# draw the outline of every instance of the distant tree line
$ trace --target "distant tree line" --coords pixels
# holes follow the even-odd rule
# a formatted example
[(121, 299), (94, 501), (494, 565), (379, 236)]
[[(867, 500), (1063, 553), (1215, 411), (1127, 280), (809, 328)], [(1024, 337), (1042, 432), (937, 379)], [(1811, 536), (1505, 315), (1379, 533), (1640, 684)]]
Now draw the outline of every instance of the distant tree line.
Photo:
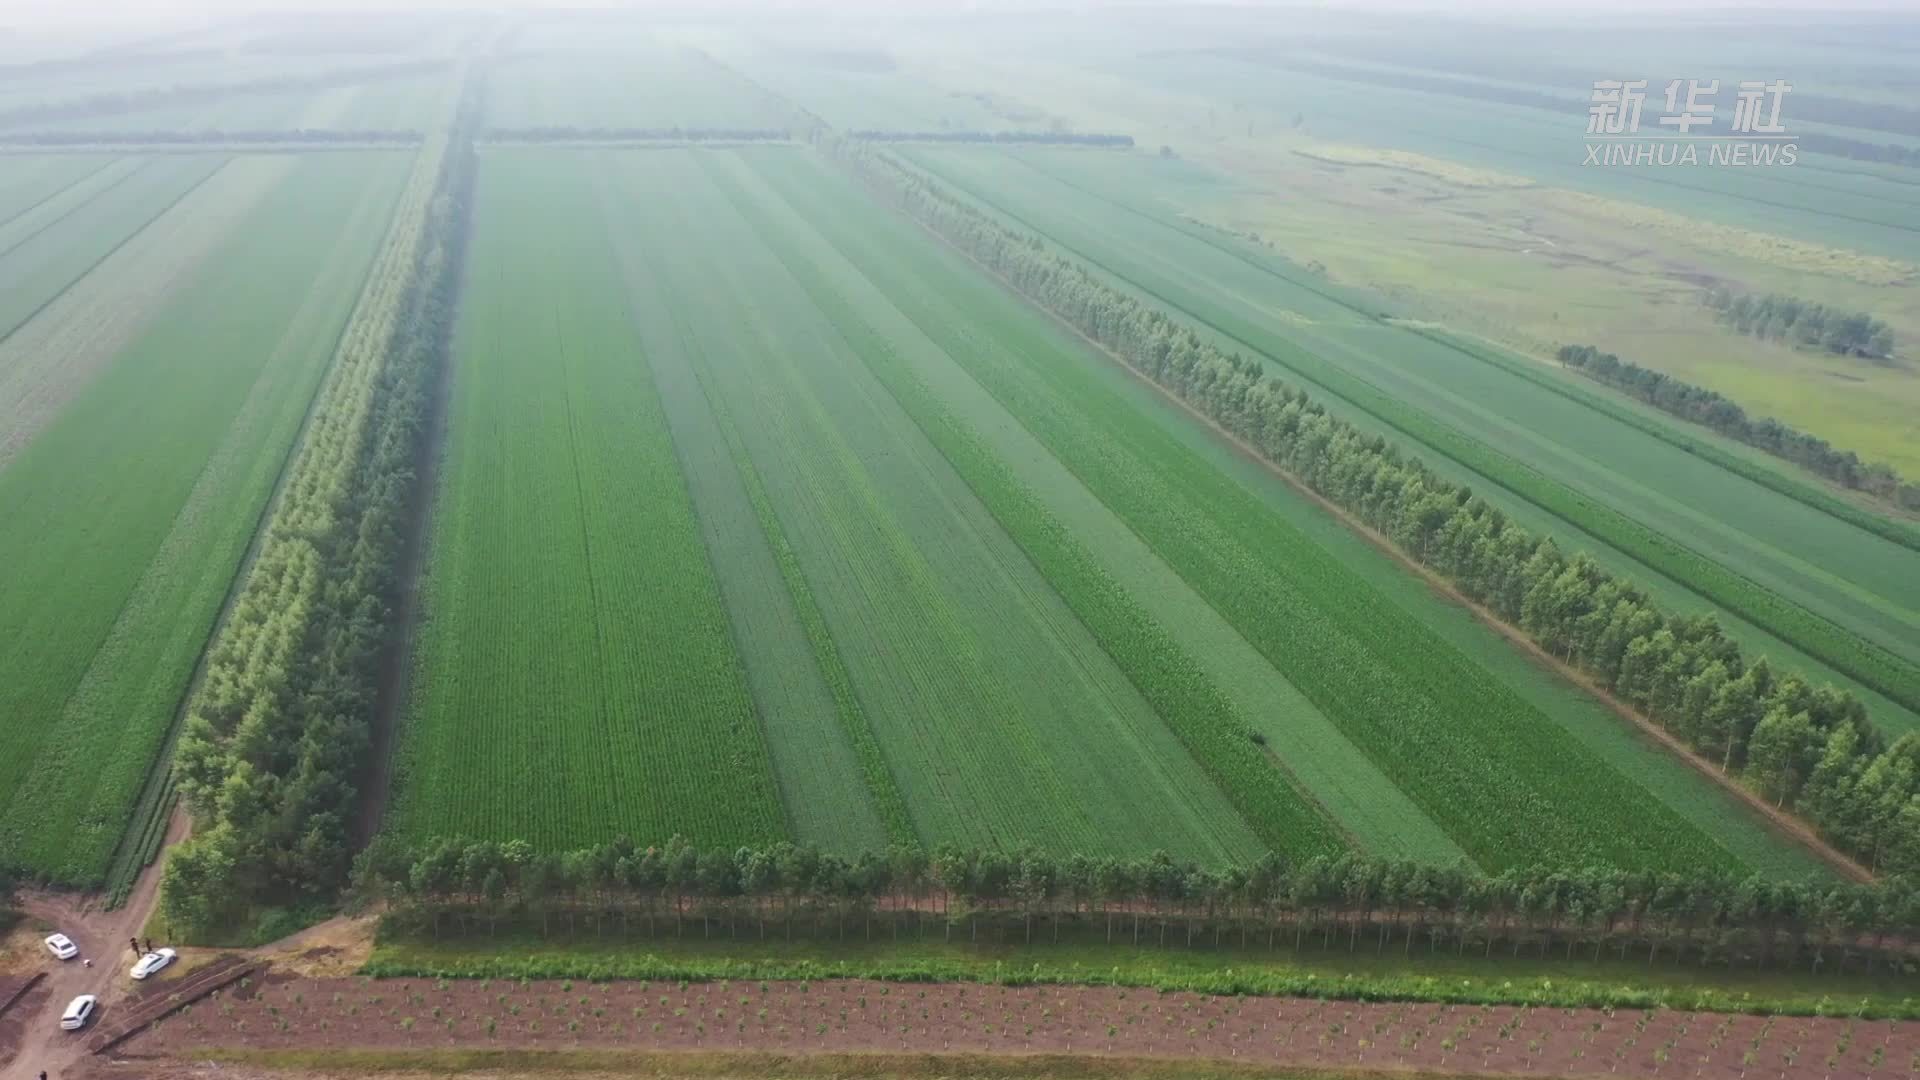
[(688, 922), (763, 935), (871, 924), (972, 935), (979, 927), (1012, 924), (1030, 938), (1069, 921), (1123, 943), (1249, 942), (1332, 947), (1490, 953), (1498, 946), (1558, 957), (1665, 956), (1676, 962), (1719, 962), (1838, 969), (1857, 956), (1870, 966), (1909, 955), (1920, 932), (1920, 889), (1903, 877), (1868, 885), (1578, 868), (1526, 868), (1488, 877), (1467, 870), (1351, 854), (1290, 863), (1272, 853), (1240, 866), (1206, 867), (1160, 854), (1130, 859), (979, 850), (898, 848), (846, 858), (795, 845), (703, 851), (676, 837), (660, 847), (640, 847), (626, 839), (570, 852), (537, 852), (526, 844), (442, 839), (408, 849), (387, 842), (371, 846), (356, 864), (355, 885), (362, 898), (385, 903), (396, 925), (425, 933), (494, 931), (502, 920), (538, 927), (541, 933), (639, 929), (683, 933)]
[(1863, 462), (1855, 452), (1838, 450), (1819, 437), (1797, 430), (1769, 416), (1755, 420), (1737, 403), (1716, 392), (1680, 380), (1601, 351), (1590, 345), (1566, 345), (1557, 350), (1560, 363), (1676, 416), (1704, 426), (1793, 463), (1849, 489), (1863, 491), (1908, 510), (1920, 511), (1920, 485), (1904, 481), (1889, 464)]
[(50, 146), (77, 146), (135, 144), (173, 145), (214, 144), (357, 144), (417, 145), (425, 139), (423, 133), (413, 130), (367, 129), (302, 129), (221, 131), (217, 129), (154, 131), (60, 131), (0, 132), (0, 142), (12, 145)]
[(847, 137), (868, 142), (913, 142), (1063, 145), (1129, 148), (1135, 145), (1133, 136), (1124, 134), (1039, 131), (918, 131), (879, 130), (855, 130), (847, 133)]
[(1773, 671), (1765, 658), (1749, 660), (1712, 615), (1689, 616), (1662, 610), (1643, 589), (1603, 568), (1587, 553), (1569, 554), (1517, 524), (1497, 507), (1386, 441), (1333, 416), (1299, 388), (1269, 378), (1260, 361), (1222, 350), (1159, 310), (1096, 279), (1079, 263), (1051, 251), (1040, 237), (1001, 225), (888, 153), (852, 142), (832, 146), (875, 190), (1160, 386), (1255, 448), (1266, 459), (1390, 539), (1400, 550), (1528, 634), (1543, 650), (1575, 667), (1780, 807), (1793, 809), (1842, 850), (1887, 873), (1920, 873), (1920, 733), (1889, 743), (1851, 692)]
[(0, 127), (17, 127), (53, 121), (112, 115), (189, 104), (251, 94), (327, 88), (383, 79), (407, 77), (446, 69), (446, 60), (415, 60), (322, 72), (309, 75), (288, 75), (219, 83), (197, 83), (98, 93), (81, 98), (40, 102), (0, 110)]
[(560, 125), (545, 125), (528, 127), (487, 129), (483, 137), (490, 140), (543, 143), (552, 142), (625, 142), (657, 141), (690, 142), (717, 141), (738, 142), (791, 140), (792, 134), (788, 130), (773, 128), (690, 128), (584, 127)]
[(421, 152), (439, 168), (424, 177), (429, 190), (401, 196), (416, 221), (405, 247), (383, 256), (372, 277), (376, 286), (391, 284), (397, 291), (369, 301), (374, 316), (349, 330), (262, 543), (209, 656), (202, 685), (191, 704), (174, 758), (181, 792), (194, 817), (195, 834), (170, 854), (163, 883), (162, 909), (176, 925), (204, 927), (244, 910), (251, 902), (328, 894), (345, 882), (349, 867), (349, 837), (375, 709), (380, 651), (384, 644), (432, 372), (445, 361), (467, 233), (475, 163), (470, 136), (478, 116), (479, 91), (468, 81), (453, 126)]
[(1822, 348), (1834, 353), (1878, 359), (1890, 358), (1895, 345), (1890, 326), (1864, 312), (1837, 310), (1815, 302), (1774, 294), (1736, 294), (1723, 286), (1708, 291), (1704, 302), (1724, 321), (1740, 333), (1771, 341)]

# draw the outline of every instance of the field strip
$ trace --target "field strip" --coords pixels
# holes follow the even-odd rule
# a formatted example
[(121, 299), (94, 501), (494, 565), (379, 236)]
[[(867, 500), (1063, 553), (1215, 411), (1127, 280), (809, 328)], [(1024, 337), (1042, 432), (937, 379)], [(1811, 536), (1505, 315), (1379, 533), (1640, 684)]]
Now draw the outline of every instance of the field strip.
[[(623, 283), (586, 174), (539, 168), (539, 157), (487, 155), (480, 183), (468, 296), (463, 305), (442, 489), (435, 520), (412, 713), (401, 733), (388, 831), (410, 839), (453, 833), (527, 841), (549, 849), (607, 840), (617, 832), (655, 845), (676, 834), (711, 844), (770, 842), (785, 836), (779, 797), (762, 733), (661, 405), (627, 312)], [(506, 526), (491, 518), (504, 506), (515, 512)]]
[[(914, 524), (845, 436), (853, 434), (829, 412), (794, 356), (816, 356), (841, 346), (819, 314), (797, 304), (789, 292), (781, 317), (754, 316), (748, 328), (768, 360), (749, 369), (736, 362), (708, 366), (712, 386), (758, 423), (744, 429), (751, 458), (783, 499), (784, 525), (830, 624), (848, 637), (844, 655), (914, 815), (915, 832), (931, 841), (961, 840), (1012, 848), (1024, 842), (1065, 849), (1106, 850), (1114, 845), (1038, 741), (1007, 680), (946, 584), (948, 545), (923, 548), (909, 530)], [(771, 256), (759, 248), (756, 268), (767, 283), (777, 282), (764, 262)], [(763, 241), (742, 239), (734, 255), (756, 250)], [(954, 725), (959, 716), (969, 716), (976, 726), (963, 734)], [(730, 211), (722, 204), (702, 217), (709, 224)], [(684, 177), (674, 193), (690, 193), (701, 188)], [(935, 511), (950, 530), (959, 527), (943, 508)], [(727, 288), (720, 295), (756, 295)], [(750, 237), (743, 221), (731, 227)]]
[(260, 158), (229, 161), (214, 169), (45, 304), (34, 316), (0, 339), (0, 455), (0, 473), (76, 397), (100, 375), (162, 305), (189, 282), (201, 264), (227, 240), (229, 234), (288, 173), (292, 165), (284, 159)]
[[(1343, 371), (1308, 350), (1287, 342), (1285, 349), (1253, 345), (1246, 329), (1232, 330), (1125, 277), (1079, 251), (1061, 244), (1061, 249), (1156, 303), (1166, 304), (1236, 346), (1272, 361), (1308, 386), (1365, 413), (1533, 505), (1604, 538), (1608, 544), (1651, 569), (1660, 570), (1700, 595), (1794, 642), (1797, 647), (1908, 706), (1920, 708), (1920, 667), (1818, 614), (1776, 594), (1739, 573), (1567, 486), (1394, 398), (1361, 377)], [(993, 212), (1034, 231), (1025, 221), (963, 185), (955, 187)]]
[[(716, 384), (735, 404), (747, 393), (764, 422), (791, 427), (792, 457), (807, 459), (805, 490), (821, 492), (829, 512), (815, 516), (780, 475), (783, 454), (763, 444), (748, 448), (776, 498), (786, 528), (842, 648), (917, 818), (917, 830), (934, 838), (984, 839), (1004, 848), (1036, 843), (1050, 850), (1135, 851), (1164, 847), (1217, 857), (1258, 846), (1243, 822), (1185, 755), (1148, 706), (966, 485), (850, 352), (857, 348), (766, 245), (773, 239), (750, 227), (688, 155), (674, 160), (673, 190), (691, 204), (681, 216), (715, 230), (709, 242), (737, 255), (713, 268), (735, 283), (705, 290), (713, 296), (754, 295), (754, 332), (775, 347), (765, 365), (718, 365)], [(857, 552), (887, 553), (857, 570), (892, 578), (866, 605), (853, 606), (845, 571), (831, 563)], [(1139, 789), (1141, 778), (1178, 769), (1190, 776), (1185, 797), (1157, 783)], [(1142, 759), (1137, 724), (1168, 749)], [(919, 701), (901, 697), (903, 678), (925, 685)], [(1203, 817), (1182, 804), (1206, 794)], [(879, 631), (875, 615), (903, 629)], [(891, 661), (874, 646), (907, 654)], [(863, 626), (879, 636), (863, 641)]]
[[(1581, 673), (1541, 650), (1520, 632), (1452, 588), (1445, 580), (1403, 557), (1392, 543), (1306, 487), (1207, 417), (1142, 375), (1124, 361), (1062, 320), (1055, 320), (1113, 364), (1192, 419), (1197, 420), (1260, 466), (1357, 532), (1382, 553), (1412, 571), (1542, 664), (1555, 670), (1564, 680), (1586, 689), (1622, 717), (1744, 803), (1782, 835), (1807, 847), (1844, 876), (1859, 882), (1871, 879), (1864, 868), (1820, 839), (1810, 828), (1721, 774), (1718, 769), (1659, 727), (1588, 682)], [(983, 265), (981, 271), (1005, 283)]]
[[(1211, 745), (1193, 725), (1175, 732), (1157, 712), (1153, 694), (1169, 685), (1136, 679), (1113, 653), (1109, 635), (1114, 625), (1093, 623), (1004, 523), (1007, 506), (991, 485), (985, 489), (996, 498), (984, 500), (942, 444), (940, 428), (928, 432), (877, 374), (874, 358), (892, 354), (892, 345), (847, 310), (845, 302), (812, 272), (809, 262), (793, 263), (787, 230), (767, 230), (763, 218), (755, 229), (845, 346), (842, 354), (862, 361), (848, 381), (895, 434), (896, 443), (915, 447), (926, 469), (923, 488), (946, 491), (948, 512), (965, 520), (978, 548), (991, 554), (999, 577), (1018, 600), (996, 608), (1001, 612), (1024, 611), (1050, 648), (1072, 659), (1072, 683), (1061, 683), (1063, 670), (1008, 671), (1007, 679), (1027, 688), (1053, 683), (1057, 702), (1061, 691), (1105, 708), (1091, 717), (1061, 708), (1059, 721), (1033, 725), (1045, 753), (1056, 762), (1071, 761), (1075, 744), (1092, 771), (1062, 770), (1096, 807), (1095, 790), (1110, 790), (1117, 779), (1135, 788), (1144, 808), (1150, 791), (1162, 836), (1177, 850), (1194, 850), (1191, 839), (1173, 845), (1174, 823), (1190, 836), (1201, 836), (1208, 852), (1243, 852), (1256, 832), (1270, 844), (1296, 852), (1331, 851), (1340, 846), (1329, 826), (1244, 739), (1244, 728), (1234, 723), (1216, 724)], [(1267, 786), (1255, 802), (1268, 812), (1264, 818), (1250, 814), (1206, 759), (1193, 752), (1204, 744), (1243, 751), (1243, 774)], [(746, 198), (724, 182), (720, 187), (743, 213)], [(1102, 581), (1103, 597), (1121, 598), (1108, 581)], [(1122, 834), (1138, 835), (1139, 825), (1123, 826), (1113, 825)], [(1214, 694), (1208, 701), (1218, 709), (1226, 704)]]
[[(767, 734), (777, 783), (797, 840), (847, 854), (920, 844), (893, 776), (888, 770), (827, 628), (725, 404), (702, 385), (697, 368), (706, 366), (698, 338), (686, 321), (686, 305), (671, 297), (659, 266), (642, 265), (651, 246), (637, 240), (613, 245), (626, 276), (629, 316), (645, 341), (645, 362), (651, 365), (728, 611), (756, 705)], [(601, 174), (597, 186), (601, 211), (621, 237), (634, 236), (636, 230)], [(613, 160), (600, 165), (613, 172)]]
[[(1289, 776), (1270, 765), (1250, 740), (1232, 705), (1200, 671), (1183, 647), (1146, 613), (972, 431), (956, 419), (913, 374), (901, 379), (891, 339), (858, 315), (815, 274), (795, 275), (841, 332), (865, 339), (848, 343), (891, 396), (962, 478), (1149, 702), (1196, 761), (1268, 846), (1296, 857), (1334, 851), (1343, 846), (1332, 823), (1310, 799), (1293, 790)], [(780, 228), (760, 217), (762, 235), (786, 237), (799, 221), (790, 207)], [(847, 264), (848, 280), (866, 284), (866, 277)]]
[[(1625, 516), (1668, 537), (1687, 536), (1686, 545), (1731, 567), (1751, 579), (1763, 570), (1765, 580), (1753, 582), (1868, 640), (1912, 660), (1920, 660), (1920, 600), (1906, 555), (1880, 545), (1889, 538), (1874, 532), (1871, 538), (1852, 532), (1861, 526), (1809, 503), (1822, 522), (1839, 522), (1862, 556), (1848, 561), (1849, 577), (1843, 577), (1785, 547), (1634, 478), (1612, 462), (1599, 460), (1557, 441), (1553, 433), (1484, 404), (1416, 365), (1394, 364), (1370, 341), (1353, 342), (1328, 332), (1314, 335), (1326, 350), (1376, 374), (1368, 381), (1404, 400), (1416, 401), (1435, 421), (1475, 433), (1479, 441), (1494, 450), (1497, 441), (1479, 433), (1498, 430), (1510, 436), (1495, 451), (1546, 474), (1539, 464), (1548, 458), (1561, 463), (1553, 482), (1581, 481), (1577, 490), (1629, 511)], [(1341, 305), (1384, 336), (1416, 333), (1387, 323), (1315, 283), (1298, 279), (1187, 222), (1164, 219), (1064, 178), (1021, 155), (1003, 155), (1041, 177), (1154, 225), (1180, 232), (1258, 272)], [(1452, 343), (1419, 334), (1419, 341), (1430, 342), (1491, 370), (1514, 374)], [(1559, 397), (1583, 406), (1609, 424), (1623, 421), (1570, 394)], [(1181, 273), (1170, 255), (1148, 250), (1136, 253), (1158, 260), (1168, 274)], [(1714, 479), (1725, 482), (1725, 471), (1757, 484), (1753, 478), (1712, 461)], [(1446, 418), (1432, 404), (1449, 402), (1455, 415)], [(1257, 349), (1243, 334), (1215, 325)]]
[[(893, 346), (885, 352), (861, 350), (870, 367), (941, 444), (942, 415), (954, 418), (951, 460), (1038, 565), (1050, 553), (1057, 567), (1095, 585), (1075, 593), (1093, 605), (1090, 615), (1140, 620), (1147, 639), (1162, 626), (1180, 628), (1169, 653), (1187, 653), (1237, 711), (1264, 733), (1287, 769), (1366, 850), (1451, 863), (1466, 856), (1250, 645), (968, 375), (948, 354), (955, 348), (984, 352), (1034, 346), (1028, 339), (954, 341), (952, 330), (970, 323), (1018, 332), (1017, 312), (996, 311), (996, 321), (968, 317), (957, 309), (940, 314), (924, 309), (963, 292), (967, 282), (931, 277), (926, 263), (908, 263), (906, 247), (927, 245), (917, 232), (888, 245), (855, 225), (872, 219), (849, 188), (839, 202), (794, 202), (791, 188), (761, 200), (783, 223), (775, 230), (805, 244), (804, 258), (836, 284), (849, 320), (858, 319)], [(1177, 688), (1182, 665), (1165, 657), (1122, 659), (1129, 641), (1104, 645), (1137, 681), (1162, 674)], [(1107, 580), (1120, 587), (1119, 605), (1138, 604), (1139, 610), (1116, 615), (1113, 604), (1101, 604)], [(738, 179), (774, 192), (778, 186), (750, 171)], [(915, 408), (920, 386), (932, 391), (929, 407)], [(945, 273), (975, 274), (971, 267), (941, 264)], [(997, 487), (1010, 492), (996, 501), (988, 492)], [(997, 308), (1007, 303), (996, 291), (989, 299)]]

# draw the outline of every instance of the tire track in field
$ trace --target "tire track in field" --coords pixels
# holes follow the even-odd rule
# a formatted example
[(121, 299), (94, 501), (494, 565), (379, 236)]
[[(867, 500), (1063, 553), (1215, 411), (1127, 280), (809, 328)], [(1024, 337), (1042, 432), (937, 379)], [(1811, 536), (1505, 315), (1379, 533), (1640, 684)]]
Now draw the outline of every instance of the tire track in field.
[[(100, 256), (0, 336), (0, 417), (9, 421), (0, 440), (0, 471), (6, 466), (59, 411), (135, 333), (135, 326), (146, 317), (147, 308), (138, 303), (112, 302), (115, 312), (71, 332), (84, 334), (77, 349), (61, 348), (67, 343), (57, 336), (63, 327), (52, 328), (53, 336), (28, 352), (27, 356), (9, 364), (9, 348), (19, 335), (60, 302), (74, 296), (109, 261), (149, 235), (179, 207), (227, 169), (234, 158), (227, 157)], [(163, 266), (167, 278), (144, 299), (156, 304), (181, 284), (180, 279), (228, 234), (222, 231), (196, 251), (189, 249), (178, 263)], [(260, 196), (258, 192), (244, 203), (240, 216), (250, 213)], [(37, 394), (39, 407), (22, 412)], [(107, 306), (111, 301), (103, 296), (96, 303)]]
[[(26, 314), (12, 326), (0, 331), (0, 346), (5, 346), (14, 335), (69, 292), (75, 284), (83, 280), (116, 254), (134, 241), (222, 170), (231, 158), (227, 158), (164, 205), (160, 209), (82, 269), (52, 294)], [(0, 446), (0, 465), (4, 464), (5, 448)]]
[(100, 166), (49, 192), (13, 214), (0, 221), (0, 230), (4, 230), (18, 220), (30, 214), (52, 200), (81, 186), (97, 176), (102, 172), (126, 159), (124, 155), (111, 155)]
[[(88, 208), (153, 165), (155, 159), (147, 158), (141, 160), (132, 168), (109, 182), (105, 186), (78, 200), (74, 204), (51, 217), (4, 247), (0, 247), (0, 259), (4, 259), (29, 242)], [(60, 194), (78, 187), (77, 183), (55, 193)]]
[[(603, 618), (605, 614), (597, 575), (587, 490), (581, 474), (577, 412), (572, 391), (573, 360), (578, 354), (569, 348), (560, 308), (557, 304), (552, 308), (554, 334), (561, 360), (559, 381), (567, 422), (569, 460), (576, 500), (576, 519), (580, 532), (588, 600), (592, 613), (595, 681), (598, 687), (594, 706), (603, 747), (614, 745), (613, 726), (609, 713), (611, 691), (607, 683), (607, 649)], [(597, 755), (603, 773), (600, 788), (607, 798), (618, 801), (620, 791), (609, 754)], [(619, 820), (630, 820), (626, 814), (619, 814)]]

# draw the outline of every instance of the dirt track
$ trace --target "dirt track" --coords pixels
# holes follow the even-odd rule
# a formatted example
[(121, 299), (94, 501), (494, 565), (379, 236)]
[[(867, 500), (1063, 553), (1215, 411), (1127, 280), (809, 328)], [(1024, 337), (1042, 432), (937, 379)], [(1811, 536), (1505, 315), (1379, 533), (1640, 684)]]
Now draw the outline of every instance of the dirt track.
[(272, 976), (208, 999), (124, 1044), (120, 1052), (132, 1060), (187, 1060), (211, 1048), (294, 1051), (338, 1047), (366, 1050), (500, 1049), (529, 1050), (767, 1051), (785, 1054), (906, 1053), (1062, 1054), (1229, 1060), (1275, 1066), (1440, 1071), (1524, 1075), (1606, 1074), (1653, 1077), (1669, 1074), (1711, 1080), (1807, 1075), (1846, 1080), (1910, 1076), (1920, 1068), (1920, 1023), (1760, 1017), (1693, 1013), (1325, 1002), (1307, 999), (1233, 998), (1110, 988), (881, 983), (864, 981), (711, 983), (452, 981)]
[[(158, 860), (139, 877), (125, 905), (112, 912), (98, 910), (96, 897), (57, 893), (26, 893), (19, 905), (30, 919), (54, 926), (80, 946), (80, 956), (64, 963), (55, 961), (43, 949), (33, 953), (33, 963), (43, 965), (49, 977), (33, 994), (36, 1000), (23, 1002), (7, 1018), (8, 1025), (20, 1025), (18, 1053), (0, 1069), (0, 1080), (34, 1080), (42, 1070), (59, 1077), (86, 1056), (84, 1036), (59, 1030), (59, 1016), (74, 996), (93, 993), (101, 999), (94, 1026), (109, 1017), (133, 984), (126, 974), (134, 958), (127, 940), (142, 929), (157, 899), (162, 863)], [(184, 810), (177, 809), (169, 823), (165, 844), (170, 848), (188, 833), (188, 821)]]

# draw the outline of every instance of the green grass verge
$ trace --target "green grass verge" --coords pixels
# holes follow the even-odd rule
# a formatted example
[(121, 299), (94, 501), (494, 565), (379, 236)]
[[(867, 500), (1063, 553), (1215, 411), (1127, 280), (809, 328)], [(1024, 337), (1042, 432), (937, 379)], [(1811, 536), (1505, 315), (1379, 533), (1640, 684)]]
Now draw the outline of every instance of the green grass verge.
[[(1661, 963), (1650, 967), (1643, 957), (1591, 959), (1590, 945), (1568, 960), (1557, 946), (1544, 960), (1532, 944), (1515, 957), (1503, 945), (1490, 957), (1392, 946), (1377, 953), (1365, 934), (1355, 949), (1336, 931), (1328, 949), (1311, 939), (1297, 950), (1283, 936), (1272, 949), (1261, 944), (1132, 945), (1126, 916), (1116, 916), (1110, 945), (1098, 921), (1064, 931), (1061, 939), (1022, 943), (1017, 928), (988, 929), (983, 941), (969, 942), (965, 925), (946, 931), (930, 917), (923, 938), (829, 938), (769, 939), (648, 938), (550, 940), (531, 935), (428, 941), (384, 932), (362, 973), (378, 977), (729, 979), (791, 980), (836, 978), (1004, 984), (1119, 985), (1169, 991), (1566, 1007), (1665, 1008), (1768, 1014), (1920, 1018), (1920, 1000), (1911, 976), (1785, 974)], [(1154, 942), (1150, 926), (1140, 940)]]

